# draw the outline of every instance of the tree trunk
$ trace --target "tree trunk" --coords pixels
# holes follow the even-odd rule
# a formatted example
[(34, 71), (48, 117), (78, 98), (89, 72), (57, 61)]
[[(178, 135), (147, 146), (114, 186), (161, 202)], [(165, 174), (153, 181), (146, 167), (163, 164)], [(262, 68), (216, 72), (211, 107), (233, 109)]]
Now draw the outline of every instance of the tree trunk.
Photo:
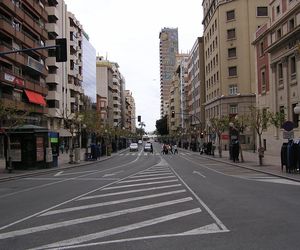
[(262, 166), (263, 164), (264, 150), (262, 146), (262, 141), (261, 134), (258, 134), (259, 138), (259, 146), (258, 151), (259, 161), (259, 165)]
[(243, 153), (241, 145), (239, 144), (240, 155), (241, 161), (242, 162), (244, 162)]

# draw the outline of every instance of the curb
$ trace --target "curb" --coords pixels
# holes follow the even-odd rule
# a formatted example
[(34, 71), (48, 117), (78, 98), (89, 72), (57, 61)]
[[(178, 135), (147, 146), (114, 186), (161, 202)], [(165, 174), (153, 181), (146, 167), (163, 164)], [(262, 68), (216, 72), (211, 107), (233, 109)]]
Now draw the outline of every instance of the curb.
[[(300, 180), (295, 178), (278, 174), (262, 170), (254, 168), (247, 166), (245, 166), (241, 164), (230, 162), (224, 160), (220, 160), (223, 158), (217, 159), (219, 158), (212, 158), (208, 156), (204, 155), (199, 155), (200, 157), (204, 157), (203, 158), (212, 160), (223, 163), (234, 166), (250, 170), (255, 171), (261, 173), (267, 174), (272, 176), (279, 177), (284, 179), (291, 180), (296, 182), (300, 182)], [(190, 151), (185, 149), (180, 149), (191, 153), (194, 155), (198, 156), (198, 155)]]
[[(40, 175), (66, 169), (70, 169), (82, 166), (90, 165), (94, 163), (97, 163), (105, 161), (110, 159), (114, 157), (127, 150), (128, 149), (123, 149), (125, 150), (120, 151), (114, 155), (108, 156), (106, 158), (95, 161), (84, 161), (82, 162), (69, 165), (69, 163), (65, 163), (60, 166), (62, 167), (55, 167), (47, 169), (41, 170), (32, 171), (27, 173), (18, 174), (10, 176), (0, 177), (0, 183), (9, 181), (14, 180), (21, 179), (25, 177), (34, 176)], [(10, 175), (8, 172), (7, 175)]]

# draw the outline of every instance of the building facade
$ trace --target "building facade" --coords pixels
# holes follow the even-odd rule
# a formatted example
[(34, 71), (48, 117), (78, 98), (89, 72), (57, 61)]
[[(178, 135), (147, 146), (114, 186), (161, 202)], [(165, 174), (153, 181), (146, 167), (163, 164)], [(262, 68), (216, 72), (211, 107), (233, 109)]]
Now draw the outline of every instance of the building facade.
[(170, 90), (172, 83), (172, 77), (175, 69), (176, 63), (176, 54), (178, 54), (178, 29), (170, 28), (163, 28), (160, 32), (159, 36), (160, 42), (159, 46), (160, 66), (160, 97), (161, 102), (160, 109), (161, 118), (168, 114), (169, 104), (168, 105)]
[[(249, 106), (255, 106), (255, 96), (256, 86), (255, 81), (256, 77), (255, 70), (255, 50), (251, 43), (253, 35), (257, 29), (265, 23), (269, 19), (268, 6), (269, 0), (256, 0), (246, 1), (242, 0), (230, 1), (204, 0), (202, 4), (204, 13), (203, 23), (204, 27), (204, 46), (205, 68), (205, 85), (206, 89), (205, 106), (205, 116), (207, 121), (213, 117), (229, 116), (233, 118), (238, 114), (244, 114), (249, 112)], [(253, 135), (246, 135), (241, 143), (253, 148), (254, 140)], [(208, 122), (205, 129), (210, 130), (210, 125)], [(228, 140), (222, 144), (227, 144)]]
[(125, 114), (125, 128), (126, 130), (132, 132), (130, 133), (135, 133), (136, 131), (136, 118), (135, 101), (131, 91), (129, 90), (125, 90), (126, 109)]
[[(270, 20), (257, 31), (255, 35), (255, 39), (253, 43), (256, 49), (257, 106), (274, 112), (280, 112), (285, 114), (285, 120), (294, 122), (296, 128), (294, 130), (295, 138), (300, 136), (299, 124), (298, 126), (299, 115), (294, 113), (294, 109), (300, 101), (300, 76), (299, 72), (300, 66), (300, 52), (299, 48), (300, 40), (300, 5), (299, 1), (291, 0), (275, 0), (270, 2), (269, 8), (270, 12)], [(272, 127), (263, 133), (263, 140), (265, 149), (272, 154), (279, 154), (282, 143), (286, 142), (287, 138), (283, 138), (283, 129)]]

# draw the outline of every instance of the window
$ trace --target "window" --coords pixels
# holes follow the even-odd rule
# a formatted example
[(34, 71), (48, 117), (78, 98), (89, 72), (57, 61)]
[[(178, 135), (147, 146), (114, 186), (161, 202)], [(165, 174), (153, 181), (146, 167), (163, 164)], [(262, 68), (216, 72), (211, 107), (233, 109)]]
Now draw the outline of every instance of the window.
[(230, 21), (235, 19), (235, 11), (233, 10), (229, 10), (231, 11), (227, 11), (226, 14), (227, 21)]
[[(294, 114), (296, 113), (292, 112), (292, 117), (294, 125), (297, 129), (298, 126), (299, 114)], [(297, 103), (293, 104), (292, 105), (292, 111), (293, 111), (297, 104)]]
[(231, 104), (229, 107), (229, 114), (233, 115), (231, 114), (237, 114), (238, 112), (238, 106), (235, 104)]
[(260, 16), (264, 17), (268, 16), (268, 7), (264, 7), (266, 6), (262, 7), (257, 7), (257, 16)]
[(295, 22), (294, 18), (292, 19), (290, 19), (289, 22), (289, 31), (292, 31), (295, 27)]
[(277, 39), (280, 39), (281, 37), (281, 29), (278, 29), (276, 33), (277, 33)]
[(262, 70), (261, 71), (261, 92), (264, 93), (266, 92), (266, 76), (265, 69), (264, 69)]
[(282, 63), (278, 63), (278, 78), (281, 79), (283, 78), (283, 68)]
[(260, 42), (259, 47), (259, 55), (262, 56), (264, 55), (264, 42)]
[(295, 79), (296, 71), (296, 61), (295, 56), (294, 56), (290, 58), (290, 71), (292, 79)]
[(229, 85), (229, 95), (236, 95), (238, 92), (237, 85)]
[(235, 29), (231, 29), (227, 30), (227, 39), (235, 39), (236, 35)]
[(280, 14), (280, 6), (279, 4), (276, 8), (276, 11), (277, 15)]
[(229, 77), (237, 76), (237, 67), (235, 66), (230, 67), (228, 69), (228, 73)]
[(236, 48), (229, 48), (228, 51), (228, 57), (231, 58), (236, 57)]

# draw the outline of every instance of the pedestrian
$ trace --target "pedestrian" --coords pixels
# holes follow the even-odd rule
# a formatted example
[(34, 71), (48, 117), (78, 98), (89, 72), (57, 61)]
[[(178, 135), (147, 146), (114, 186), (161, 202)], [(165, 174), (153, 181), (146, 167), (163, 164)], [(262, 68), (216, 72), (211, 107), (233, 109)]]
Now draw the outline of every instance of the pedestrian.
[(60, 150), (63, 155), (64, 152), (64, 142), (62, 142), (60, 146)]
[(173, 148), (174, 150), (173, 149), (173, 154), (177, 154), (176, 153), (178, 154), (178, 151), (176, 143)]
[(153, 155), (153, 146), (151, 142), (151, 152)]

